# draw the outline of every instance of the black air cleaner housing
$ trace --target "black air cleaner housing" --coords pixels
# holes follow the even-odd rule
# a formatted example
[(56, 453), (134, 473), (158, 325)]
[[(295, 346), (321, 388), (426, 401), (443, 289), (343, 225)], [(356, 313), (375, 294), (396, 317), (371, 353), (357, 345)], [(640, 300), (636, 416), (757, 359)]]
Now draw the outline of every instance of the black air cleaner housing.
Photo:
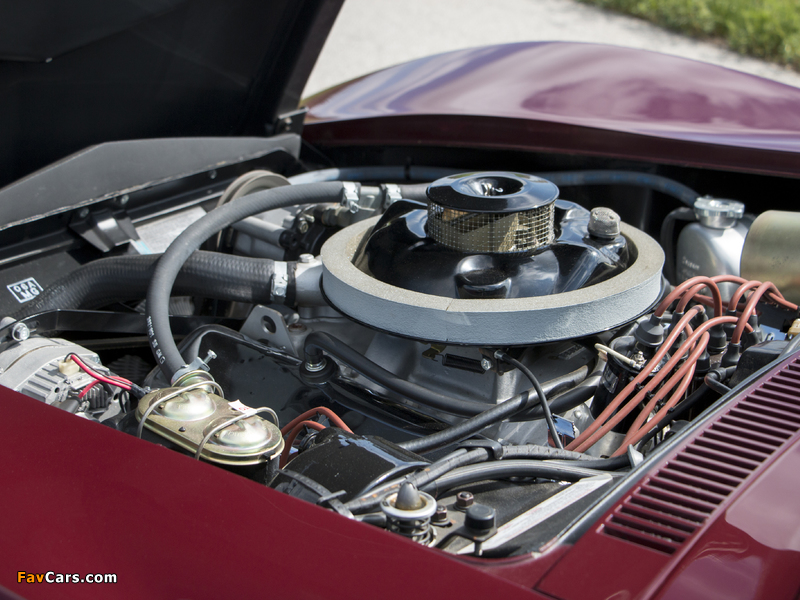
[(391, 206), (377, 224), (355, 257), (354, 264), (363, 272), (385, 283), (407, 290), (452, 298), (527, 298), (573, 291), (604, 281), (625, 270), (632, 261), (625, 236), (599, 237), (589, 234), (590, 212), (577, 204), (557, 199), (559, 191), (553, 183), (529, 175), (500, 172), (458, 174), (438, 180), (428, 187), (429, 204), (402, 200)]

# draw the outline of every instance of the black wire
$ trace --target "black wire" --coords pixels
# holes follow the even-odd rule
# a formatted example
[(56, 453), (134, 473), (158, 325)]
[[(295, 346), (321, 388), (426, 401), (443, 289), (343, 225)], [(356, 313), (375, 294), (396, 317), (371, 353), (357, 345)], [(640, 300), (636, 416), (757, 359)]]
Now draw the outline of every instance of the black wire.
[(431, 494), (435, 497), (448, 490), (457, 487), (481, 481), (504, 479), (512, 477), (533, 477), (549, 479), (560, 481), (577, 481), (581, 479), (598, 475), (596, 470), (583, 468), (581, 462), (573, 465), (527, 460), (494, 461), (483, 464), (475, 464), (458, 468), (420, 488), (421, 490)]
[(641, 439), (637, 446), (639, 448), (643, 448), (652, 439), (665, 427), (673, 421), (677, 420), (692, 408), (696, 403), (704, 398), (709, 391), (709, 387), (704, 383), (701, 386), (671, 410)]
[[(551, 413), (559, 414), (570, 410), (584, 403), (593, 397), (597, 390), (597, 385), (579, 385), (562, 393), (554, 398), (548, 403)], [(525, 411), (514, 416), (512, 421), (530, 421), (539, 420), (544, 418), (544, 413), (541, 406), (538, 403)]]
[(499, 359), (515, 367), (527, 377), (530, 381), (537, 393), (544, 416), (546, 422), (555, 446), (560, 449), (564, 448), (556, 429), (552, 414), (545, 395), (539, 382), (532, 372), (521, 362), (511, 357), (504, 352), (499, 351), (494, 355)]
[(501, 421), (529, 407), (532, 402), (527, 391), (498, 404), (483, 412), (448, 428), (430, 435), (402, 442), (398, 445), (405, 449), (417, 453), (426, 453), (461, 441), (489, 426)]
[(718, 380), (709, 373), (704, 378), (704, 384), (709, 388), (720, 395), (724, 395), (730, 392), (731, 388), (725, 385)]
[(676, 274), (676, 257), (674, 247), (674, 234), (677, 221), (691, 222), (695, 222), (697, 219), (693, 209), (689, 207), (681, 207), (670, 212), (663, 221), (660, 233), (660, 241), (665, 254), (664, 273), (667, 280), (671, 283), (677, 283)]
[(343, 506), (354, 514), (361, 514), (377, 507), (386, 495), (400, 488), (401, 483), (411, 483), (419, 489), (452, 470), (460, 467), (487, 460), (489, 456), (488, 450), (481, 448), (470, 450), (460, 449), (431, 464), (424, 469), (406, 477), (402, 481), (387, 488), (382, 488), (367, 496), (351, 500)]

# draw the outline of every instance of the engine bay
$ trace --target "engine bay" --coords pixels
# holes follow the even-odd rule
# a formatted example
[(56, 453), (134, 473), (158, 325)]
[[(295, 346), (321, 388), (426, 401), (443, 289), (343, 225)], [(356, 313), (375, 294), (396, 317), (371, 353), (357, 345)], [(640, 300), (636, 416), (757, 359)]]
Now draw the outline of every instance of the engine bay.
[[(538, 551), (746, 380), (794, 349), (800, 328), (797, 292), (780, 268), (800, 228), (798, 213), (770, 210), (751, 215), (740, 201), (701, 195), (683, 182), (658, 174), (627, 169), (497, 170), (496, 160), (484, 169), (366, 165), (338, 168), (294, 164), (278, 151), (211, 171), (111, 193), (102, 200), (4, 227), (3, 279), (8, 292), (0, 325), (0, 384), (72, 414), (211, 464), (298, 498), (446, 552), (494, 558)], [(654, 216), (643, 219), (643, 203), (612, 195), (621, 187), (646, 191)], [(608, 186), (607, 195), (588, 202), (597, 186)]]

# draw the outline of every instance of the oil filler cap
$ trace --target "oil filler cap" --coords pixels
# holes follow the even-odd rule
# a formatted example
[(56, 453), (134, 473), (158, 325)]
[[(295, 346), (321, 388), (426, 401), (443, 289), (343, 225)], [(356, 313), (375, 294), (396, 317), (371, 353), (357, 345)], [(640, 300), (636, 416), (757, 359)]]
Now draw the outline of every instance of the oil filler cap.
[(744, 215), (745, 206), (742, 202), (726, 199), (720, 199), (708, 197), (701, 197), (696, 200), (693, 207), (696, 216), (702, 225), (716, 229), (727, 229), (734, 226), (738, 220)]

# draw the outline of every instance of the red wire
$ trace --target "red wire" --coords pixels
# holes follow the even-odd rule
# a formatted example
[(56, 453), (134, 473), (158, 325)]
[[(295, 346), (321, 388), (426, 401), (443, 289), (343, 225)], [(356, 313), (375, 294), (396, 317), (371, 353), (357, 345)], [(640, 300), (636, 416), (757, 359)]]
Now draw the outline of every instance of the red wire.
[(764, 294), (771, 290), (777, 292), (776, 286), (770, 282), (764, 282), (759, 285), (749, 298), (744, 308), (731, 338), (731, 343), (738, 344), (740, 340), (749, 319), (755, 311), (758, 302)]
[(88, 366), (75, 354), (70, 354), (69, 357), (86, 373), (98, 381), (124, 389), (128, 391), (132, 390), (132, 382), (124, 378), (112, 376), (108, 377), (100, 374), (96, 372)]
[(697, 361), (706, 348), (710, 337), (706, 331), (701, 337), (697, 345), (686, 360), (670, 379), (664, 384), (641, 411), (627, 433), (619, 449), (613, 456), (617, 456), (625, 452), (632, 439), (643, 431), (639, 439), (654, 426), (659, 422), (653, 419), (645, 423), (647, 416), (652, 412), (659, 401), (677, 386), (677, 389), (668, 401), (668, 404), (674, 405), (682, 398), (686, 390), (691, 383), (697, 365)]
[(83, 388), (83, 390), (79, 393), (78, 398), (81, 399), (89, 392), (89, 390), (99, 383), (100, 383), (99, 380), (94, 379), (96, 380), (91, 381), (87, 386)]
[(295, 428), (297, 424), (315, 415), (325, 415), (336, 426), (350, 433), (352, 433), (351, 429), (346, 425), (342, 419), (331, 410), (325, 407), (316, 407), (303, 413), (291, 421), (281, 429), (281, 432), (284, 436)]
[[(623, 419), (645, 398), (647, 393), (653, 390), (679, 362), (690, 347), (709, 329), (718, 324), (737, 323), (736, 317), (721, 316), (712, 318), (701, 324), (683, 343), (679, 349), (659, 370), (646, 385), (605, 423), (600, 426), (592, 427), (600, 421), (600, 417), (578, 438), (571, 443), (568, 449), (582, 452), (589, 448)], [(674, 341), (669, 341), (669, 337), (646, 366), (609, 405), (616, 409), (630, 394), (654, 369)], [(684, 326), (679, 323), (678, 327), (669, 336), (680, 332)], [(693, 309), (689, 310), (687, 316), (691, 314)]]
[[(597, 430), (602, 428), (605, 421), (613, 416), (615, 412), (625, 400), (629, 397), (633, 390), (653, 372), (668, 350), (675, 342), (696, 315), (704, 311), (703, 307), (692, 307), (687, 312), (672, 329), (664, 342), (655, 354), (634, 379), (615, 397), (595, 420), (574, 440), (567, 446), (567, 450), (573, 450), (591, 438), (593, 444), (598, 439), (592, 436)], [(627, 415), (634, 408), (625, 406), (626, 412), (620, 419)]]
[[(656, 316), (661, 317), (671, 304), (683, 296), (686, 291), (699, 285), (704, 283), (704, 287), (708, 287), (712, 294), (714, 301), (714, 315), (718, 316), (722, 314), (722, 300), (720, 291), (715, 281), (711, 278), (703, 276), (698, 276), (689, 279), (680, 284), (671, 292), (667, 296), (657, 307), (655, 311)], [(693, 293), (699, 292), (701, 288), (698, 287)]]
[(284, 467), (288, 461), (293, 443), (301, 431), (306, 427), (320, 431), (326, 428), (321, 423), (306, 420), (298, 423), (286, 437), (285, 446), (280, 459), (280, 468)]

